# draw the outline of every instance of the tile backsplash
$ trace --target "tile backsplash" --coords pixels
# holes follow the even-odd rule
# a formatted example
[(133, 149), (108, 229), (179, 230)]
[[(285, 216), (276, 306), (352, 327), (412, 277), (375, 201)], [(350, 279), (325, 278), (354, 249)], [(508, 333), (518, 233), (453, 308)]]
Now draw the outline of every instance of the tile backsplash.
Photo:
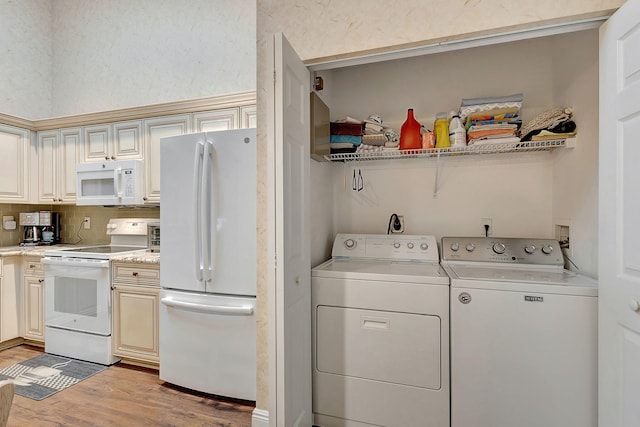
[[(36, 205), (14, 204), (0, 204), (0, 216), (13, 216), (17, 223), (20, 212), (34, 212), (42, 210), (49, 210), (60, 213), (61, 223), (61, 239), (63, 243), (72, 243), (92, 245), (101, 244), (108, 244), (110, 240), (106, 233), (106, 226), (110, 218), (160, 218), (160, 207), (119, 208), (113, 207), (62, 205)], [(18, 245), (22, 240), (23, 232), (19, 224), (16, 229), (9, 231), (0, 226), (0, 246), (11, 246)], [(88, 216), (91, 220), (91, 229), (82, 228), (82, 220)]]

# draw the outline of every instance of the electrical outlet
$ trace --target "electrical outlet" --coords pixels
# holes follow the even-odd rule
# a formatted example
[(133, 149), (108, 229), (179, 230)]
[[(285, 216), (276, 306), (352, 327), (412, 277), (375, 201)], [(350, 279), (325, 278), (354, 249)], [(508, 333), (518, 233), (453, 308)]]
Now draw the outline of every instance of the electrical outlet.
[(482, 236), (488, 236), (493, 234), (492, 225), (492, 219), (490, 218), (481, 218), (480, 220), (481, 224), (481, 228)]
[(88, 217), (84, 217), (83, 225), (84, 229), (90, 229), (91, 227), (91, 222), (90, 217), (86, 216)]
[(404, 217), (400, 215), (397, 216), (398, 220), (397, 225), (396, 223), (392, 224), (391, 231), (393, 233), (403, 233), (404, 231)]

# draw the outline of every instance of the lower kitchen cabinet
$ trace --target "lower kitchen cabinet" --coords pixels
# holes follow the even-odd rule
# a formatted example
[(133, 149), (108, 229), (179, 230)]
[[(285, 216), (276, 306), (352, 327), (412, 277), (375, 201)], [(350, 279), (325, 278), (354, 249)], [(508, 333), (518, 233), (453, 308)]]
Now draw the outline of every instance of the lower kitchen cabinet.
[(25, 329), (24, 332), (24, 338), (28, 340), (44, 343), (44, 269), (40, 257), (30, 257), (28, 256), (24, 258), (23, 272), (24, 320)]
[(20, 257), (13, 256), (9, 257), (0, 258), (0, 341), (4, 342), (18, 337), (20, 332), (19, 327), (20, 323), (19, 316), (20, 281), (18, 275), (20, 263)]
[(157, 367), (159, 362), (159, 265), (113, 262), (112, 270), (113, 322), (113, 342), (115, 355), (134, 363)]

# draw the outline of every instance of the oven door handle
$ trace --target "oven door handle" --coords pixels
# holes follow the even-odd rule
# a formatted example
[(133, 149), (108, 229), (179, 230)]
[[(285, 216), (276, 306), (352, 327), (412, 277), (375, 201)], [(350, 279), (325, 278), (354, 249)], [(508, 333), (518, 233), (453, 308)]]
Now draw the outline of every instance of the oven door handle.
[(68, 266), (90, 268), (109, 268), (109, 260), (83, 260), (79, 261), (76, 259), (55, 258), (51, 257), (45, 257), (41, 260), (43, 264), (59, 266)]

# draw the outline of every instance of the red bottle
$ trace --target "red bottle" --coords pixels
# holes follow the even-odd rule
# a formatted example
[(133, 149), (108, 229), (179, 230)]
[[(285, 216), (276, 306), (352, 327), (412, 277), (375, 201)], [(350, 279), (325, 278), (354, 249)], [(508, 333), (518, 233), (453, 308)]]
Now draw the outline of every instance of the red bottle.
[(420, 132), (420, 123), (415, 120), (413, 110), (412, 108), (408, 109), (407, 118), (401, 127), (399, 148), (401, 150), (418, 149), (422, 149), (422, 144)]

